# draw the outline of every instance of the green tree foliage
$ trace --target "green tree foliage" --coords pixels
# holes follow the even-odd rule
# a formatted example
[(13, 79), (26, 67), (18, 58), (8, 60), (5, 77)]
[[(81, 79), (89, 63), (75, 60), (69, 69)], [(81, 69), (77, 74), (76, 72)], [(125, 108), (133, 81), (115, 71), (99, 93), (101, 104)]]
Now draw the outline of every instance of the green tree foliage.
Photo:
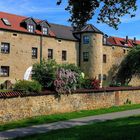
[[(58, 64), (54, 61), (56, 60), (51, 60), (47, 61), (43, 60), (41, 63), (37, 63), (33, 65), (33, 70), (32, 79), (38, 81), (43, 87), (43, 88), (47, 89), (56, 90), (56, 86), (57, 87), (57, 91), (62, 92), (62, 90), (61, 89), (70, 89), (70, 90), (74, 88), (80, 87), (81, 83), (82, 76), (81, 75), (81, 71), (78, 67), (73, 64)], [(69, 90), (63, 90), (63, 92), (67, 92)], [(62, 83), (64, 85), (62, 86)], [(59, 70), (61, 69), (62, 71)], [(59, 87), (60, 89), (58, 89)]]
[(116, 75), (116, 78), (115, 78), (117, 82), (117, 83), (121, 83), (123, 85), (129, 83), (132, 78), (132, 76), (136, 74), (140, 74), (140, 46), (137, 46), (133, 48), (124, 59), (121, 64)]
[[(78, 29), (82, 28), (86, 23), (89, 20), (96, 14), (94, 13), (98, 13), (97, 18), (97, 22), (100, 23), (100, 22), (105, 23), (112, 27), (116, 29), (118, 28), (118, 26), (121, 22), (120, 18), (124, 16), (125, 15), (130, 15), (130, 17), (134, 17), (135, 16), (135, 12), (137, 9), (136, 0), (68, 0), (68, 5), (65, 9), (71, 14), (71, 16), (69, 20), (72, 24), (72, 26)], [(57, 0), (57, 4), (59, 5), (64, 0)]]
[(47, 61), (43, 60), (42, 61), (41, 63), (37, 63), (33, 65), (33, 70), (32, 79), (37, 81), (45, 88), (51, 89), (55, 88), (53, 86), (53, 82), (56, 78), (56, 74), (57, 64), (54, 60), (50, 60), (46, 62)]

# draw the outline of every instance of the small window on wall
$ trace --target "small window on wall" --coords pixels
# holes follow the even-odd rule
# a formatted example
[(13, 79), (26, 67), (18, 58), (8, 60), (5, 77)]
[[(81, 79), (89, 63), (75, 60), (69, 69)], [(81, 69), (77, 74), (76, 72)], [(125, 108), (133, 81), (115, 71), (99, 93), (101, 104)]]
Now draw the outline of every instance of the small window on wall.
[(123, 53), (125, 54), (126, 53), (126, 49), (123, 49)]
[(34, 32), (34, 25), (29, 24), (28, 27), (28, 31), (32, 33)]
[(0, 76), (3, 77), (8, 77), (9, 75), (9, 66), (1, 66), (0, 71)]
[(98, 78), (101, 82), (102, 78), (102, 75), (100, 74), (99, 73)]
[(1, 53), (6, 53), (4, 54), (10, 53), (10, 45), (11, 44), (7, 43), (2, 42), (1, 45)]
[(83, 44), (89, 44), (90, 41), (89, 36), (85, 35), (83, 37)]
[(63, 49), (62, 54), (62, 61), (66, 61), (67, 59), (67, 51), (64, 51)]
[(36, 48), (32, 48), (32, 57), (33, 59), (37, 59), (38, 49)]
[(103, 76), (103, 80), (106, 81), (107, 77), (105, 73)]
[(44, 35), (48, 35), (48, 28), (47, 27), (44, 27), (43, 26), (42, 31)]
[(107, 57), (105, 53), (103, 56), (103, 63), (106, 63), (107, 61)]
[(48, 59), (53, 59), (53, 49), (48, 49)]
[(89, 62), (89, 52), (83, 52), (83, 61), (87, 62), (88, 60)]

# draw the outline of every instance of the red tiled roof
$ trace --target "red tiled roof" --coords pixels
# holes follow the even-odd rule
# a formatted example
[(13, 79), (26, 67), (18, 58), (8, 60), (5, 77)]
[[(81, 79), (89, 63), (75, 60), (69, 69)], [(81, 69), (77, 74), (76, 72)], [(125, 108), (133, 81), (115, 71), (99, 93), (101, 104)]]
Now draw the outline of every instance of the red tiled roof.
[(140, 45), (140, 40), (136, 40), (136, 42), (133, 41), (135, 40), (129, 39), (128, 40), (126, 44), (126, 38), (113, 37), (109, 37), (108, 39), (107, 37), (107, 41), (113, 45), (121, 46), (134, 47), (136, 45)]
[[(2, 20), (0, 20), (0, 28), (3, 29), (11, 30), (25, 32), (25, 33), (29, 33), (27, 29), (21, 26), (20, 27), (20, 23), (24, 20), (28, 18), (27, 17), (16, 15), (3, 12), (0, 12), (0, 18), (4, 18), (8, 19), (8, 20), (11, 24), (11, 26), (8, 26), (4, 24)], [(41, 35), (43, 33), (41, 31), (37, 30), (36, 29), (35, 34)], [(49, 33), (49, 35), (54, 37), (55, 35), (55, 33), (50, 30)], [(42, 22), (40, 21), (42, 20), (34, 19), (36, 23)]]

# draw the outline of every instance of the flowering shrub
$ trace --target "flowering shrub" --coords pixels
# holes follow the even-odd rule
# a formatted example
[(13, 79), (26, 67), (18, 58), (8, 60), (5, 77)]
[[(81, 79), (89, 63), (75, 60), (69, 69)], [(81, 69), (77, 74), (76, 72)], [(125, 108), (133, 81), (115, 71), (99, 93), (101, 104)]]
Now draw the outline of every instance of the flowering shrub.
[(91, 86), (95, 89), (99, 89), (100, 87), (100, 82), (102, 81), (95, 79), (97, 78), (94, 78), (91, 83)]
[(77, 80), (79, 76), (79, 74), (75, 72), (70, 70), (70, 69), (59, 68), (57, 71), (56, 77), (57, 77), (55, 81), (54, 80), (54, 85), (55, 89), (57, 92), (57, 93), (61, 94), (61, 93), (65, 94), (66, 93), (70, 93), (74, 90), (76, 90)]
[(85, 79), (84, 83), (83, 84), (83, 88), (90, 89), (99, 89), (100, 87), (100, 80), (98, 80), (95, 78), (93, 79)]

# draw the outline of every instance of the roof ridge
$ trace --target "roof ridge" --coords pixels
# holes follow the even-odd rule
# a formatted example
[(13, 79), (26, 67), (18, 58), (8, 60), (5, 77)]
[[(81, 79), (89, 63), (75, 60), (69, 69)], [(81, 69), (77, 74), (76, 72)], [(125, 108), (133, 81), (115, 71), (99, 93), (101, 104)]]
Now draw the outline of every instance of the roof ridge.
[[(109, 36), (109, 37), (121, 39), (125, 39), (125, 37), (121, 37), (113, 36)], [(133, 42), (133, 39), (132, 38), (128, 38), (128, 40), (132, 40)], [(140, 40), (137, 39), (137, 41), (140, 41)]]
[(53, 23), (49, 22), (50, 26), (52, 24), (59, 26), (62, 26), (72, 28), (72, 26), (65, 25), (61, 24)]

